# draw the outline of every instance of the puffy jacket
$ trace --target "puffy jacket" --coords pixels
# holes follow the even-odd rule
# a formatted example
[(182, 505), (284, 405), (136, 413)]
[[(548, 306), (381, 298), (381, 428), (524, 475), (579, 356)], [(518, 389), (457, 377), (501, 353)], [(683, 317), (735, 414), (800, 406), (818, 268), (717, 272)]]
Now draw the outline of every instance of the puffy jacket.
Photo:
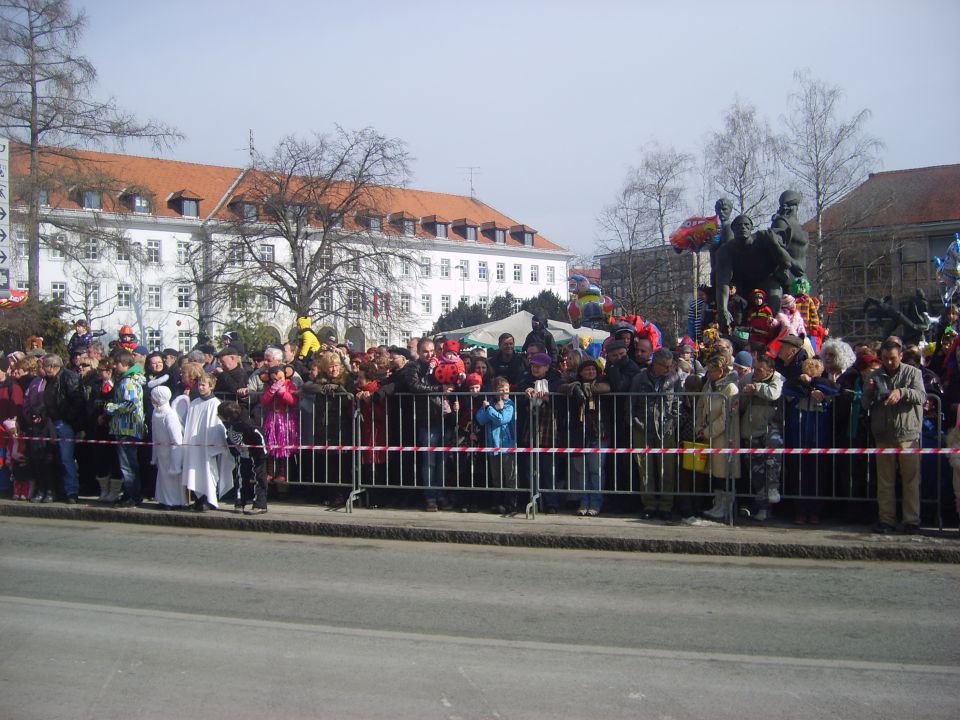
[[(782, 403), (781, 398), (784, 382), (784, 377), (776, 371), (769, 378), (762, 381), (754, 379), (754, 373), (747, 374), (739, 381), (740, 436), (743, 441), (765, 437), (769, 428), (779, 428), (782, 422)], [(755, 385), (755, 393), (744, 393), (742, 389), (751, 384)]]
[[(926, 395), (920, 370), (902, 362), (900, 366), (893, 375), (889, 375), (884, 368), (877, 369), (870, 377), (863, 392), (863, 402), (871, 410), (871, 428), (878, 445), (886, 446), (919, 440), (922, 426), (923, 405), (926, 399)], [(886, 401), (893, 389), (899, 389), (901, 393), (900, 401), (893, 405), (887, 405)]]

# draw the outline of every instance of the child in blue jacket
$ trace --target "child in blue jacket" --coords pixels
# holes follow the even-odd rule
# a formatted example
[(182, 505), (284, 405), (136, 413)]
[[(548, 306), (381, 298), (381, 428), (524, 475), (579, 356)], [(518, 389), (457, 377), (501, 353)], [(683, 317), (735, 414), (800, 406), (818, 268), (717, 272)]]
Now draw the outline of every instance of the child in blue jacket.
[[(507, 378), (501, 376), (494, 379), (492, 384), (496, 397), (492, 405), (487, 399), (482, 402), (482, 407), (476, 412), (476, 421), (485, 431), (486, 446), (497, 448), (517, 448), (516, 425), (516, 411), (514, 402), (510, 397), (510, 384)], [(487, 454), (488, 476), (488, 487), (502, 490), (495, 512), (504, 515), (516, 512), (518, 499), (517, 486), (517, 466), (515, 453), (494, 452)]]

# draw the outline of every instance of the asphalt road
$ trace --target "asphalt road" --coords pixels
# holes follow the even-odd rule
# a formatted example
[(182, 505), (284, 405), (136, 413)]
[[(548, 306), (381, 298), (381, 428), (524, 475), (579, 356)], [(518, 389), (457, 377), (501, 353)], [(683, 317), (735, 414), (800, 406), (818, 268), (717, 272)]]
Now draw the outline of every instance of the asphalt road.
[(0, 522), (0, 719), (119, 718), (442, 718), (956, 718), (960, 710), (960, 567), (951, 565), (753, 560), (365, 541), (7, 518)]

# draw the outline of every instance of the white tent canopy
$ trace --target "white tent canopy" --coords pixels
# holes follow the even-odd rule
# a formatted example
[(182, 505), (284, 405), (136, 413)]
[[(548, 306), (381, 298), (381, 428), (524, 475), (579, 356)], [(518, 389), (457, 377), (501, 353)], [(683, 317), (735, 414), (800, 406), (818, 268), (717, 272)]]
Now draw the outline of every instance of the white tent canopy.
[[(503, 319), (442, 333), (446, 338), (457, 339), (463, 343), (490, 348), (497, 348), (499, 335), (509, 332), (516, 340), (518, 346), (522, 345), (531, 328), (532, 313), (524, 310)], [(567, 323), (549, 319), (548, 329), (553, 335), (558, 345), (563, 345), (581, 337), (591, 337), (594, 343), (602, 342), (610, 334), (603, 330), (584, 327), (578, 329)]]

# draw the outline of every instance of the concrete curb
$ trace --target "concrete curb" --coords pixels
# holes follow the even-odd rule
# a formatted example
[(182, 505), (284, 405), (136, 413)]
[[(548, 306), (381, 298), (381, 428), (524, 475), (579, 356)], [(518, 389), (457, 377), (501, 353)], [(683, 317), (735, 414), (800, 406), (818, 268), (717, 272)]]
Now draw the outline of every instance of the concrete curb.
[(877, 542), (868, 534), (862, 542), (771, 542), (760, 539), (737, 539), (657, 537), (645, 536), (642, 526), (627, 532), (611, 532), (592, 534), (569, 534), (526, 526), (508, 531), (479, 530), (371, 522), (368, 518), (352, 521), (353, 516), (342, 516), (337, 521), (307, 520), (273, 516), (244, 516), (221, 512), (160, 511), (149, 509), (119, 509), (81, 505), (73, 506), (0, 502), (0, 516), (9, 517), (98, 522), (114, 522), (156, 526), (366, 539), (453, 543), (496, 546), (679, 554), (736, 557), (764, 557), (797, 559), (947, 563), (960, 563), (960, 543), (951, 538), (930, 537), (931, 544), (918, 545), (895, 541)]

